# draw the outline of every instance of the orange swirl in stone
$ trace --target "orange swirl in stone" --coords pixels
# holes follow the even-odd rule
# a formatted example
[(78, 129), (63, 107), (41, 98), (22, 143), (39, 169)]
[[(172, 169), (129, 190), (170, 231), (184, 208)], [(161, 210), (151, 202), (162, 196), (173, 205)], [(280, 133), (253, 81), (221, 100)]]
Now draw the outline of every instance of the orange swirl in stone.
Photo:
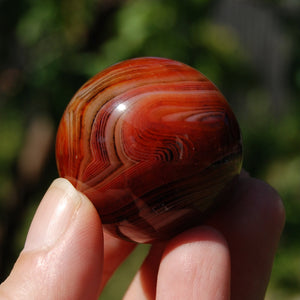
[(97, 209), (106, 230), (116, 236), (129, 240), (146, 243), (169, 238), (191, 226), (202, 222), (207, 213), (215, 206), (221, 193), (228, 184), (240, 172), (242, 160), (242, 148), (239, 127), (235, 117), (227, 102), (216, 86), (198, 71), (182, 63), (167, 59), (146, 57), (128, 60), (109, 67), (92, 78), (76, 93), (66, 109), (59, 126), (56, 144), (56, 155), (59, 175), (70, 180), (75, 187), (89, 197)]

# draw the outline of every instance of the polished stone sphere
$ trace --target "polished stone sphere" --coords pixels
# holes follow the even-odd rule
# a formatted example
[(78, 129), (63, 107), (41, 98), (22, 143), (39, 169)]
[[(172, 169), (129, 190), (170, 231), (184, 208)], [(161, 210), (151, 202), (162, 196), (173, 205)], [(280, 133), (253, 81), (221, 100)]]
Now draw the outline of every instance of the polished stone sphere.
[(223, 191), (240, 172), (242, 163), (242, 147), (240, 131), (237, 121), (229, 105), (217, 87), (202, 74), (193, 68), (182, 63), (168, 59), (147, 57), (123, 61), (108, 68), (99, 73), (82, 86), (74, 96), (65, 110), (58, 129), (56, 144), (56, 156), (59, 174), (67, 179), (93, 202), (100, 216), (105, 229), (113, 235), (124, 239), (141, 243), (151, 243), (155, 241), (167, 239), (192, 226), (202, 223), (205, 218), (219, 203)]

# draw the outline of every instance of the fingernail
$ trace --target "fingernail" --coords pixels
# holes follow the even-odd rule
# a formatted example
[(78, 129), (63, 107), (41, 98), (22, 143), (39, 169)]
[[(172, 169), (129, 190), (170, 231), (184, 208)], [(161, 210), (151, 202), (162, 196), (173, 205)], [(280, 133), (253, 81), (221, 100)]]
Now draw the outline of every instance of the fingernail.
[(24, 251), (37, 250), (53, 246), (62, 236), (66, 232), (78, 210), (82, 200), (82, 196), (72, 185), (72, 184), (65, 179), (59, 178), (53, 182), (44, 196), (37, 210), (32, 222), (25, 242)]

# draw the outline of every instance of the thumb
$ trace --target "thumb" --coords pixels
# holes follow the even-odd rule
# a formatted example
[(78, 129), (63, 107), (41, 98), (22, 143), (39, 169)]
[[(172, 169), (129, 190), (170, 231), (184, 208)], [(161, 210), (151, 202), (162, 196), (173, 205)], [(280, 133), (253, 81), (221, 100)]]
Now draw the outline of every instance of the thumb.
[(0, 287), (0, 298), (10, 299), (97, 299), (101, 279), (103, 260), (103, 241), (101, 223), (97, 213), (90, 201), (82, 194), (77, 191), (67, 180), (59, 178), (55, 180), (50, 187), (39, 206), (30, 227), (24, 248), (16, 262), (12, 272)]

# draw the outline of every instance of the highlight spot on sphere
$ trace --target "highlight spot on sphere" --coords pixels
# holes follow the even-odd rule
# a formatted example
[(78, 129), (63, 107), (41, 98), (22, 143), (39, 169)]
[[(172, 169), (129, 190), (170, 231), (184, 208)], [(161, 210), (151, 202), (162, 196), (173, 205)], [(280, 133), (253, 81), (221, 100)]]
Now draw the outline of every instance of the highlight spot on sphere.
[(117, 106), (117, 108), (116, 109), (121, 112), (124, 112), (127, 108), (127, 106), (125, 104), (121, 103)]

